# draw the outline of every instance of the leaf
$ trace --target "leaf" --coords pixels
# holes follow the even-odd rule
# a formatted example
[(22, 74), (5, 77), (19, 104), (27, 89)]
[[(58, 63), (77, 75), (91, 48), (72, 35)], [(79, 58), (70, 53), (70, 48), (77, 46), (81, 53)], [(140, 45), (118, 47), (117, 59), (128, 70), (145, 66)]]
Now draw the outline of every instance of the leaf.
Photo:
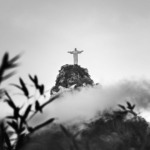
[(30, 79), (34, 84), (37, 90), (38, 88), (39, 90), (38, 79), (36, 75), (35, 74), (34, 79), (29, 73), (29, 77)]
[(39, 91), (42, 96), (44, 93), (44, 87), (43, 83), (40, 87), (39, 85)]
[(21, 79), (23, 78), (19, 78), (21, 86), (22, 86), (22, 91), (23, 91), (25, 96), (28, 98), (29, 98), (29, 93), (27, 88), (23, 80)]
[(20, 115), (19, 114), (20, 108), (16, 106), (14, 102), (13, 103), (12, 99), (5, 99), (5, 102), (7, 102), (9, 106), (13, 109), (14, 113), (14, 116), (7, 116), (7, 118), (12, 119), (17, 119)]
[(38, 111), (42, 112), (42, 110), (38, 101), (36, 101), (35, 104), (35, 110)]
[(135, 104), (133, 105), (131, 105), (127, 100), (127, 108), (131, 110), (133, 110), (135, 108)]
[(13, 116), (8, 116), (5, 118), (10, 119), (15, 119), (15, 117)]
[(20, 117), (19, 110), (20, 112), (20, 108), (18, 107), (17, 106), (14, 110), (14, 118), (16, 119)]
[(19, 64), (14, 64), (8, 63), (7, 69), (9, 69), (12, 68), (10, 69), (17, 67), (18, 65)]
[(25, 136), (27, 136), (23, 133), (22, 132), (19, 136), (16, 147), (17, 148), (14, 148), (19, 150), (22, 146), (24, 142)]
[(28, 126), (27, 128), (29, 132), (33, 132), (33, 130), (34, 132), (33, 127)]
[(35, 82), (34, 83), (34, 78), (32, 78), (32, 76), (30, 74), (28, 75), (30, 79), (34, 84)]
[(126, 108), (122, 105), (118, 104), (118, 106), (122, 109), (126, 111)]
[(2, 68), (3, 66), (6, 70), (5, 66), (6, 67), (8, 63), (9, 56), (8, 52), (6, 52), (3, 57), (2, 62)]
[(22, 118), (24, 120), (25, 122), (25, 120), (28, 116), (31, 110), (32, 105), (30, 104), (27, 108)]
[(14, 63), (17, 59), (18, 59), (20, 55), (18, 55), (14, 57), (10, 60), (9, 59), (9, 54), (6, 52), (3, 57), (1, 66), (0, 67), (0, 83), (4, 80), (5, 80), (9, 78), (17, 72), (12, 72), (4, 76), (5, 71), (9, 69), (11, 69), (19, 65)]
[(38, 88), (40, 95), (43, 95), (44, 93), (44, 85), (43, 84), (41, 85), (38, 84), (38, 79), (36, 75), (35, 74), (34, 79), (29, 73), (29, 77), (30, 79), (34, 84), (37, 90)]
[(20, 134), (25, 131), (25, 127), (24, 126), (20, 128), (19, 127), (18, 133)]
[(16, 64), (15, 62), (20, 58), (20, 54), (18, 55), (17, 55), (8, 61), (7, 68), (8, 69), (13, 68), (18, 66), (17, 62)]
[(7, 53), (5, 53), (2, 64), (2, 66), (6, 69), (14, 68), (15, 67), (19, 65), (14, 63), (16, 62), (14, 61), (17, 61), (19, 59), (20, 55), (16, 55), (16, 56), (9, 60), (9, 54)]
[(136, 104), (132, 105), (132, 109), (134, 109), (136, 105), (134, 105)]
[(34, 77), (34, 79), (36, 88), (38, 88), (38, 79), (36, 74)]
[(37, 130), (51, 123), (56, 119), (54, 118), (52, 118), (48, 120), (41, 124), (36, 126), (36, 127), (33, 128), (33, 131)]
[(15, 84), (9, 84), (11, 85), (18, 88), (18, 89), (22, 90), (22, 89), (19, 85)]
[(1, 66), (0, 67), (0, 83), (2, 81), (2, 77), (4, 73), (4, 72), (7, 68), (8, 60), (9, 56), (10, 55), (6, 52), (3, 57)]
[(15, 62), (19, 59), (21, 55), (19, 54), (17, 55), (10, 60), (9, 62), (13, 64)]
[(7, 122), (9, 126), (10, 125), (17, 133), (18, 129), (18, 126), (17, 122), (13, 121), (11, 122)]
[(13, 148), (11, 144), (10, 140), (6, 132), (4, 132), (4, 137), (8, 150), (12, 150)]
[(60, 95), (56, 95), (52, 97), (51, 97), (48, 101), (41, 105), (41, 108), (43, 108), (47, 105), (52, 102), (56, 99), (60, 97)]
[(14, 71), (2, 77), (2, 80), (6, 80), (15, 74), (17, 73)]
[(9, 99), (5, 99), (5, 102), (7, 102), (9, 106), (13, 108), (14, 109), (16, 109), (16, 106), (11, 98), (7, 92), (6, 90), (5, 93), (8, 98)]

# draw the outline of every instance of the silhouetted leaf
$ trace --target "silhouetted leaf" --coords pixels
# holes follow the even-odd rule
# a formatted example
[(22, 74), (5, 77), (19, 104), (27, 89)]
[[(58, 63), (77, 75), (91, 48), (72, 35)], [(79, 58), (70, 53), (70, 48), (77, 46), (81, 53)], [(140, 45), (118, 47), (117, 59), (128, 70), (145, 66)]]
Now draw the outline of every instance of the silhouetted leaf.
[(17, 106), (14, 110), (14, 118), (16, 119), (20, 117), (19, 110), (20, 112), (20, 108), (18, 107)]
[(127, 107), (128, 109), (133, 110), (135, 108), (135, 104), (133, 105), (131, 105), (131, 103), (127, 101), (126, 104), (127, 102)]
[(7, 122), (17, 133), (18, 129), (18, 125), (16, 121), (8, 122), (10, 121)]
[(16, 56), (9, 60), (7, 64), (7, 69), (13, 68), (18, 66), (18, 64), (14, 62), (17, 61), (19, 59), (20, 55), (16, 55)]
[(42, 110), (38, 101), (36, 101), (35, 104), (35, 110), (38, 111), (42, 112)]
[(24, 139), (26, 135), (23, 133), (22, 132), (19, 136), (19, 137), (16, 144), (16, 149), (19, 150), (20, 148), (20, 146), (21, 148), (24, 142)]
[(56, 95), (52, 97), (51, 97), (48, 101), (41, 105), (41, 109), (42, 109), (48, 104), (52, 102), (56, 99), (60, 97), (60, 95)]
[(13, 108), (14, 109), (16, 109), (16, 106), (11, 98), (7, 92), (6, 90), (5, 93), (8, 98), (9, 99), (5, 99), (5, 102), (7, 102), (9, 106)]
[(23, 126), (19, 128), (18, 133), (19, 134), (20, 134), (25, 131), (25, 127)]
[(128, 107), (131, 107), (130, 101), (129, 103), (128, 101), (126, 102)]
[(30, 79), (34, 84), (36, 88), (37, 90), (39, 86), (38, 83), (38, 79), (36, 75), (35, 74), (34, 79), (29, 73), (29, 77)]
[(19, 85), (15, 84), (9, 84), (11, 85), (15, 87), (16, 87), (22, 91), (22, 89)]
[(7, 147), (8, 150), (12, 150), (13, 148), (11, 144), (11, 142), (6, 132), (5, 131), (4, 137)]
[[(19, 114), (20, 108), (15, 105), (15, 104), (7, 92), (6, 90), (5, 93), (8, 98), (9, 99), (5, 99), (5, 102), (7, 102), (9, 106), (13, 109), (14, 113), (14, 116), (12, 116), (13, 119), (17, 119), (20, 115)], [(10, 115), (9, 118), (10, 119), (11, 119)]]
[(30, 79), (34, 84), (35, 82), (34, 83), (34, 78), (32, 78), (32, 76), (30, 74), (28, 75)]
[(121, 109), (126, 110), (126, 108), (122, 105), (118, 104), (118, 105)]
[(33, 127), (28, 126), (27, 128), (29, 132), (33, 132), (34, 131)]
[(9, 54), (6, 52), (3, 57), (2, 60), (2, 62), (0, 68), (0, 83), (4, 80), (8, 79), (10, 77), (16, 73), (14, 72), (12, 72), (4, 76), (6, 70), (11, 69), (17, 66), (19, 64), (14, 64), (14, 63), (19, 57), (19, 55), (16, 56), (10, 60), (9, 59)]
[(6, 116), (7, 119), (17, 119), (13, 116)]
[(34, 77), (34, 80), (36, 88), (38, 88), (38, 79), (36, 74)]
[(8, 59), (9, 58), (9, 54), (6, 52), (3, 57), (2, 60), (2, 62), (0, 68), (0, 84), (2, 81), (3, 75), (5, 70), (7, 69)]
[(12, 64), (17, 61), (20, 57), (22, 55), (19, 54), (17, 55), (11, 59), (10, 60), (9, 62)]
[(19, 78), (21, 86), (22, 86), (22, 91), (23, 91), (25, 96), (28, 98), (29, 98), (29, 93), (27, 88), (23, 80), (21, 79), (23, 78)]
[(132, 109), (134, 109), (136, 105), (134, 105), (136, 104), (132, 105)]
[(15, 74), (17, 73), (14, 71), (2, 77), (2, 80), (6, 80)]
[(48, 120), (41, 124), (36, 126), (36, 127), (33, 128), (33, 131), (37, 130), (51, 123), (56, 119), (54, 118), (52, 118)]
[(44, 85), (43, 84), (41, 85), (38, 84), (38, 79), (36, 75), (35, 74), (34, 79), (29, 73), (29, 77), (30, 79), (34, 84), (37, 90), (39, 90), (40, 95), (43, 95), (44, 93)]
[(44, 87), (43, 83), (40, 87), (39, 85), (39, 91), (42, 96), (44, 93)]
[(32, 105), (30, 104), (27, 108), (22, 118), (24, 120), (25, 122), (25, 120), (28, 116), (31, 110)]
[(7, 69), (11, 69), (17, 67), (19, 65), (17, 64), (13, 64), (9, 63), (7, 67)]
[(9, 56), (8, 52), (6, 52), (3, 57), (2, 62), (2, 63), (1, 67), (6, 68), (8, 63)]
[(16, 120), (20, 117), (19, 110), (20, 112), (20, 108), (19, 108), (15, 106), (16, 107), (12, 106), (12, 103), (7, 101), (8, 105), (12, 108), (13, 108), (13, 116), (7, 116), (6, 118), (10, 119), (14, 119)]

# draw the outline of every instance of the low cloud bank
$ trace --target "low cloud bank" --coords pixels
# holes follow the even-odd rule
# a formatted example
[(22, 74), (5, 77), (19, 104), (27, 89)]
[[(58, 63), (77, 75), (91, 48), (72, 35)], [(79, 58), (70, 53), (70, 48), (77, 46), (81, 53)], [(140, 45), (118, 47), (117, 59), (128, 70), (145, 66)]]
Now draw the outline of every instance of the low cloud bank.
[(44, 110), (44, 114), (42, 115), (37, 115), (37, 117), (32, 122), (36, 123), (50, 117), (54, 117), (56, 118), (56, 122), (62, 123), (69, 122), (86, 121), (92, 119), (96, 116), (98, 112), (102, 112), (107, 109), (107, 110), (111, 110), (116, 109), (118, 104), (125, 104), (127, 100), (128, 101), (132, 103), (136, 104), (136, 111), (139, 112), (148, 112), (150, 109), (150, 81), (143, 80), (139, 81), (133, 81), (125, 80), (112, 85), (106, 86), (84, 87), (79, 90), (81, 91), (77, 91), (67, 92), (63, 93), (60, 98), (57, 99), (46, 107)]
[[(81, 91), (76, 91), (64, 92), (61, 97), (57, 99), (48, 105), (44, 110), (44, 114), (39, 114), (33, 119), (31, 123), (36, 125), (43, 121), (47, 120), (47, 119), (55, 116), (56, 120), (55, 122), (72, 127), (72, 125), (79, 125), (80, 129), (84, 128), (85, 122), (89, 122), (92, 118), (92, 122), (96, 117), (98, 112), (102, 112), (107, 109), (109, 111), (116, 109), (118, 104), (126, 104), (126, 101), (136, 104), (136, 112), (143, 111), (149, 112), (150, 108), (150, 82), (145, 80), (139, 81), (127, 81), (127, 80), (113, 85), (107, 86), (84, 87), (79, 90)], [(64, 149), (67, 149), (69, 145), (70, 139), (61, 131), (60, 127), (54, 124), (55, 125), (48, 125), (34, 133), (29, 135), (26, 142), (21, 146), (20, 150), (45, 150), (50, 149), (57, 150), (61, 148), (59, 147), (64, 147)], [(83, 144), (82, 146), (80, 142), (81, 149), (86, 149), (87, 147)], [(105, 146), (111, 144), (106, 141)], [(118, 136), (113, 137), (114, 142)], [(110, 145), (110, 149), (112, 148)], [(75, 131), (70, 130), (73, 132)]]

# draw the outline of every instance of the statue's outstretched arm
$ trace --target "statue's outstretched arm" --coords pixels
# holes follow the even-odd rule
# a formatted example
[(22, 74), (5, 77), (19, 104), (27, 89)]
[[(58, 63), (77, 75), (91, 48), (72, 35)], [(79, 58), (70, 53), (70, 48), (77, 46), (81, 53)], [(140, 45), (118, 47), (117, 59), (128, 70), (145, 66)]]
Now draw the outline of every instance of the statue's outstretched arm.
[(68, 53), (73, 54), (73, 52), (72, 51), (68, 51)]
[(78, 51), (78, 53), (82, 53), (84, 51), (82, 50), (83, 51)]

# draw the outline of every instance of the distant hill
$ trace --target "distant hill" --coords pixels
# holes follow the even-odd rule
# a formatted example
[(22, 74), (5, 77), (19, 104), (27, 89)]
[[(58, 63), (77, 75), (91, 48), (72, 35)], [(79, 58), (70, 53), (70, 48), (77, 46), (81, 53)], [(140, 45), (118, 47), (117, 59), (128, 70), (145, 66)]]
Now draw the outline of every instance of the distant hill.
[(72, 65), (66, 64), (67, 65), (63, 65), (59, 71), (59, 73), (56, 79), (55, 87), (54, 85), (51, 90), (51, 96), (54, 93), (59, 91), (60, 89), (60, 87), (67, 88), (69, 88), (74, 85), (76, 87), (80, 87), (84, 85), (91, 85), (91, 87), (94, 83), (92, 79), (91, 80), (90, 76), (88, 72), (88, 69), (81, 67), (80, 66), (75, 64), (76, 65)]

